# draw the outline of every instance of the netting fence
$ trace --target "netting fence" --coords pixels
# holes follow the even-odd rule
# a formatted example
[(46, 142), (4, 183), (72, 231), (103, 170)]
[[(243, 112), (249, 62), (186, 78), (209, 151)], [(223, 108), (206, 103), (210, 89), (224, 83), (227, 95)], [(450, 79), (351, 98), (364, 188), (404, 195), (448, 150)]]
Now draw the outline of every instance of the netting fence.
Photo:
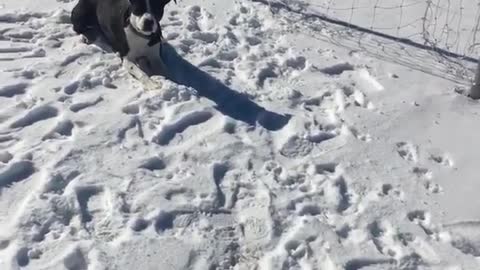
[(311, 5), (311, 8), (321, 12), (329, 17), (336, 18), (373, 30), (401, 38), (407, 38), (422, 44), (454, 53), (461, 57), (468, 57), (477, 58), (480, 41), (480, 11), (479, 7), (480, 1), (476, 0), (350, 0), (344, 1), (326, 0), (321, 3)]
[[(324, 27), (331, 30), (331, 41), (343, 46), (348, 46), (352, 49), (364, 49), (384, 58), (390, 58), (396, 62), (401, 62), (414, 68), (436, 75), (449, 78), (458, 82), (471, 81), (475, 72), (476, 64), (480, 55), (480, 0), (307, 0), (251, 0), (269, 5), (276, 13), (289, 12), (301, 16), (303, 20), (308, 21), (310, 26)], [(331, 24), (339, 27), (332, 29)]]

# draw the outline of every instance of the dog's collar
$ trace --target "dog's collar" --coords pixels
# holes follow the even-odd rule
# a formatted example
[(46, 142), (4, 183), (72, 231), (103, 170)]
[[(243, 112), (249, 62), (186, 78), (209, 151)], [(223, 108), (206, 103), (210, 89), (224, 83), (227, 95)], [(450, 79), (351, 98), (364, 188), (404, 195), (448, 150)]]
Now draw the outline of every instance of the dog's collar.
[(161, 34), (162, 33), (153, 33), (149, 35), (146, 35), (140, 32), (134, 27), (129, 23), (128, 27), (130, 31), (131, 31), (136, 35), (142, 38), (149, 40), (148, 45), (149, 46), (153, 46), (161, 42), (162, 39)]
[(135, 33), (135, 35), (139, 36), (146, 39), (149, 39), (155, 34), (147, 35), (143, 33), (142, 33), (136, 29), (136, 28), (132, 26), (130, 22), (129, 22), (128, 26), (129, 30), (130, 30)]

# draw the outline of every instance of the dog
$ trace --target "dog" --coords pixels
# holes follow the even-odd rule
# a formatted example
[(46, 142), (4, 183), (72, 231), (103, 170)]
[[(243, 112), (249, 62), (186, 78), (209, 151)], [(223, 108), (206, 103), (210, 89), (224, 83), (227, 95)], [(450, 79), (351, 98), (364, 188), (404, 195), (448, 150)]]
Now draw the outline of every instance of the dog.
[(73, 9), (71, 15), (71, 21), (75, 32), (82, 35), (87, 43), (93, 43), (97, 38), (99, 34), (103, 36), (114, 52), (119, 53), (122, 60), (126, 57), (131, 61), (140, 56), (140, 51), (148, 47), (158, 46), (163, 40), (160, 20), (162, 19), (165, 6), (172, 0), (80, 0)]

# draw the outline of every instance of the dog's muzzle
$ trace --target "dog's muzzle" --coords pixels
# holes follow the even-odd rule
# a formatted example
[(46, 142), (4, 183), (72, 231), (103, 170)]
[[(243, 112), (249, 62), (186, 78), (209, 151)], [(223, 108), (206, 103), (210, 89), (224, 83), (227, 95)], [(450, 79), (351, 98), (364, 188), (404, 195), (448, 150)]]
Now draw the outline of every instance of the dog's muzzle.
[(150, 32), (154, 31), (156, 26), (155, 23), (155, 18), (149, 14), (144, 14), (141, 19), (141, 23), (140, 28), (141, 26), (142, 31), (146, 32)]

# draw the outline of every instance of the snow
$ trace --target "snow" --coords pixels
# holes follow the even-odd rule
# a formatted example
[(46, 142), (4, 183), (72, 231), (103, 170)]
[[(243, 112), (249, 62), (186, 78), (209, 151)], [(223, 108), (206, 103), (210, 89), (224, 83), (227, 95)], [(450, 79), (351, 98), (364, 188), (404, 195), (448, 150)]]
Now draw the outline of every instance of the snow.
[[(366, 270), (371, 269), (480, 269), (480, 228), (478, 166), (480, 143), (477, 139), (480, 105), (461, 93), (468, 85), (464, 76), (465, 66), (442, 59), (433, 53), (366, 35), (360, 35), (301, 14), (317, 12), (290, 0), (296, 11), (279, 8), (266, 1), (204, 1), (182, 0), (168, 5), (162, 24), (168, 43), (162, 49), (162, 57), (169, 73), (168, 78), (156, 77), (158, 87), (142, 85), (125, 71), (118, 57), (96, 45), (84, 45), (69, 25), (69, 12), (76, 2), (47, 0), (6, 0), (0, 7), (0, 269), (272, 269)], [(323, 5), (324, 1), (309, 0), (311, 7)]]

